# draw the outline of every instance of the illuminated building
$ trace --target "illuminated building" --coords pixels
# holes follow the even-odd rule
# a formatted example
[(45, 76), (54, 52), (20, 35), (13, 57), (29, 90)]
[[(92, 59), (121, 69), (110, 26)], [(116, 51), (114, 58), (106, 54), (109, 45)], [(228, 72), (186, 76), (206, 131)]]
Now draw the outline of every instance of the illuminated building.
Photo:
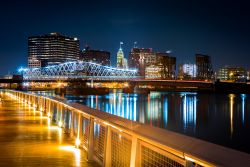
[(211, 60), (210, 56), (201, 54), (196, 54), (196, 58), (197, 72), (197, 78), (202, 80), (211, 79), (213, 74)]
[(29, 67), (35, 67), (49, 65), (54, 65), (69, 61), (74, 61), (79, 60), (79, 41), (77, 38), (67, 37), (62, 35), (58, 33), (50, 33), (50, 34), (39, 36), (33, 36), (28, 38), (28, 63)]
[(181, 64), (179, 67), (179, 71), (178, 78), (181, 79), (189, 79), (196, 78), (197, 76), (197, 68), (196, 64)]
[(145, 68), (148, 66), (153, 65), (155, 64), (157, 59), (156, 60), (156, 55), (152, 50), (151, 48), (147, 49), (141, 48), (133, 48), (130, 53), (129, 56), (128, 64), (129, 68), (131, 68), (138, 69), (139, 73), (139, 75), (145, 77)]
[(94, 62), (98, 64), (101, 64), (106, 66), (110, 66), (110, 52), (105, 51), (95, 50), (90, 49), (90, 47), (87, 47), (81, 52), (80, 59), (81, 60), (88, 62)]
[(124, 68), (124, 53), (121, 46), (123, 43), (124, 42), (120, 42), (120, 47), (117, 53), (117, 67), (120, 68)]
[(150, 65), (146, 67), (145, 70), (145, 78), (152, 78), (150, 79), (155, 78), (162, 78), (162, 73), (163, 69), (162, 66)]
[(40, 59), (39, 61), (36, 57), (28, 57), (28, 67), (31, 68), (37, 68), (42, 67), (42, 63)]
[[(128, 65), (130, 69), (131, 68), (138, 69), (139, 73), (139, 75), (143, 77), (148, 78), (152, 76), (158, 76), (158, 78), (167, 79), (171, 79), (175, 78), (176, 62), (176, 58), (169, 55), (169, 53), (157, 53), (153, 52), (151, 48), (138, 48), (134, 47), (131, 51), (129, 55)], [(151, 71), (155, 73), (155, 74), (150, 75)], [(156, 72), (152, 71), (155, 67)]]
[(128, 62), (126, 58), (123, 58), (123, 68), (128, 69)]
[(176, 57), (172, 57), (168, 54), (170, 53), (156, 53), (157, 63), (158, 66), (161, 66), (162, 70), (161, 74), (161, 78), (168, 79), (173, 79), (175, 78), (176, 64)]
[(117, 68), (118, 68), (128, 69), (128, 62), (126, 58), (124, 57), (124, 53), (121, 46), (123, 43), (124, 42), (120, 42), (120, 47), (117, 53)]
[(241, 67), (232, 67), (226, 66), (224, 67), (220, 69), (219, 69), (218, 73), (217, 78), (218, 79), (221, 81), (233, 81), (231, 82), (238, 81), (245, 81), (247, 78), (247, 73), (245, 69)]

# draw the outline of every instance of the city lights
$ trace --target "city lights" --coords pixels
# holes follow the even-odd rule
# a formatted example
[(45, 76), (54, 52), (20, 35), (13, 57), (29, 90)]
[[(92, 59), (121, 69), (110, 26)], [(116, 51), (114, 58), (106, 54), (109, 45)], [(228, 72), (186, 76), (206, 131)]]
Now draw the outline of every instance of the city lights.
[(43, 0), (39, 2), (14, 0), (0, 3), (1, 18), (0, 73), (0, 151), (0, 166), (101, 166), (110, 167), (129, 166), (133, 167), (148, 166), (204, 167), (225, 166), (250, 166), (250, 21), (250, 1), (243, 0), (235, 1), (172, 1), (156, 0), (138, 1), (59, 1)]

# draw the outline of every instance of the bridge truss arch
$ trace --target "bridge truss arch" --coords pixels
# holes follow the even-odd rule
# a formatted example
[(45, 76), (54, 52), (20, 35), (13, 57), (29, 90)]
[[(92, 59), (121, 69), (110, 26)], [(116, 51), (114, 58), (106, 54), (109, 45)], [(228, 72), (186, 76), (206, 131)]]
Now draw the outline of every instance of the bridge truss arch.
[(94, 63), (90, 62), (78, 61), (74, 61), (76, 62), (67, 62), (57, 65), (50, 66), (38, 68), (30, 68), (20, 69), (19, 72), (23, 73), (23, 78), (26, 80), (56, 80), (77, 79), (130, 79), (137, 78), (137, 70), (123, 69), (115, 68)]

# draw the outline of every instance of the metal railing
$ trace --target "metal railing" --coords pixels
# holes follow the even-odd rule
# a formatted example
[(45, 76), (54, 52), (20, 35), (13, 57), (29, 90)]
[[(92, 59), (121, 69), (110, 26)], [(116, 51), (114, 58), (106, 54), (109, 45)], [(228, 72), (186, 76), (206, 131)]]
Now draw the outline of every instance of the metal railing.
[(165, 130), (134, 122), (103, 112), (89, 108), (80, 104), (72, 103), (68, 103), (64, 100), (51, 97), (40, 96), (35, 94), (9, 90), (5, 90), (6, 94), (41, 111), (43, 115), (47, 115), (55, 123), (66, 131), (72, 134), (76, 139), (76, 145), (80, 148), (86, 149), (88, 161), (96, 161), (103, 166), (156, 166), (168, 166), (172, 167), (191, 166), (212, 166), (223, 165), (228, 162), (222, 162), (216, 160), (225, 157), (221, 154), (227, 153), (231, 156), (226, 155), (228, 158), (233, 157), (238, 160), (243, 157), (242, 162), (248, 163), (249, 155), (196, 139)]

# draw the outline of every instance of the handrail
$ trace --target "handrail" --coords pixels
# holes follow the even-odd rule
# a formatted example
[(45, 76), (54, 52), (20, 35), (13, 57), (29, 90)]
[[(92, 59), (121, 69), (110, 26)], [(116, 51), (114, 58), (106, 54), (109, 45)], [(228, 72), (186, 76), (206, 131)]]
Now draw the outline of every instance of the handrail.
[[(9, 90), (5, 90), (7, 94), (28, 104), (42, 110), (43, 114), (53, 115), (52, 119), (59, 125), (62, 126), (62, 120), (64, 125), (64, 128), (74, 134), (77, 139), (84, 142), (79, 146), (86, 150), (88, 154), (88, 160), (95, 160), (104, 166), (108, 166), (120, 164), (127, 166), (141, 166), (153, 164), (167, 166), (167, 165), (176, 166), (193, 166), (197, 165), (202, 166), (240, 166), (246, 166), (250, 164), (250, 155), (245, 153), (234, 150), (204, 141), (163, 129), (153, 127), (129, 120), (104, 112), (76, 103), (69, 103), (65, 100), (54, 97), (50, 97), (17, 91)], [(78, 129), (75, 133), (74, 129)]]

